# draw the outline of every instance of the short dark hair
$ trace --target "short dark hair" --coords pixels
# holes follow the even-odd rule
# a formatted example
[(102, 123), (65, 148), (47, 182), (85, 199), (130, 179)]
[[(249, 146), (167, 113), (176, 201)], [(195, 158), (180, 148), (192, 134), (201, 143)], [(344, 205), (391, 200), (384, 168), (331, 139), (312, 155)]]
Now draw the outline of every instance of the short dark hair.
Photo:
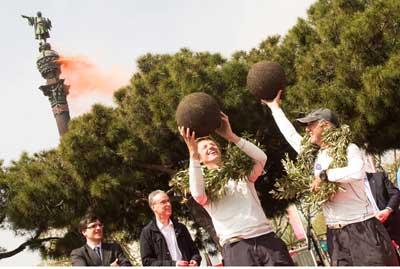
[(94, 222), (98, 221), (102, 222), (100, 218), (96, 215), (92, 213), (88, 213), (82, 218), (79, 224), (79, 232), (82, 234), (83, 231), (86, 230), (88, 224)]

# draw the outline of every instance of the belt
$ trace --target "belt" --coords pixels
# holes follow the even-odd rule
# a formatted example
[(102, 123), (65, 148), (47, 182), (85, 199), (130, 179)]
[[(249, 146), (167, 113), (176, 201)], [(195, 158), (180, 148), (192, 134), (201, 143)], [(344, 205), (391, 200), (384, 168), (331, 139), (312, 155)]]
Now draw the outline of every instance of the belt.
[(341, 229), (350, 224), (327, 224), (327, 227), (330, 229)]
[(244, 238), (239, 237), (235, 236), (237, 237), (233, 237), (226, 240), (227, 241), (225, 242), (230, 244), (238, 242), (244, 239)]

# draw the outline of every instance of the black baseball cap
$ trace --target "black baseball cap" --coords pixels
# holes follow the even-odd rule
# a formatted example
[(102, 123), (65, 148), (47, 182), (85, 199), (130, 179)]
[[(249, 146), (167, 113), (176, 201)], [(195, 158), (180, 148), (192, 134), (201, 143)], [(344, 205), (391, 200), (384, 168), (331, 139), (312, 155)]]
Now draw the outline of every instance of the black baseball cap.
[(325, 120), (330, 122), (337, 127), (339, 127), (339, 123), (337, 118), (336, 116), (330, 109), (326, 108), (320, 108), (311, 112), (305, 116), (306, 117), (295, 119), (299, 122), (305, 124), (318, 120)]

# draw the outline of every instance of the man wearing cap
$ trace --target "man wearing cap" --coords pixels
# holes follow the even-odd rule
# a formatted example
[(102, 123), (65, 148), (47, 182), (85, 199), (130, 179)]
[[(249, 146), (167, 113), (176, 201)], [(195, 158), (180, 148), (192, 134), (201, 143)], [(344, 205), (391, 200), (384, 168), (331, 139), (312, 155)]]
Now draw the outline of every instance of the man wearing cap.
[[(327, 226), (327, 236), (328, 248), (332, 266), (346, 266), (399, 265), (394, 250), (391, 245), (390, 238), (385, 228), (375, 217), (374, 210), (368, 198), (365, 190), (364, 181), (366, 174), (364, 170), (364, 161), (363, 154), (355, 144), (349, 144), (347, 151), (348, 166), (328, 169), (332, 159), (329, 155), (328, 148), (322, 143), (322, 133), (327, 128), (335, 128), (339, 126), (338, 120), (332, 111), (326, 108), (320, 108), (309, 113), (306, 117), (296, 120), (306, 126), (306, 130), (310, 135), (310, 142), (320, 147), (314, 166), (314, 172), (315, 178), (311, 185), (311, 191), (318, 191), (320, 184), (325, 180), (339, 183), (343, 191), (339, 191), (328, 201), (321, 205)], [(280, 108), (281, 96), (281, 90), (273, 101), (261, 100), (270, 108), (275, 121), (288, 143), (299, 153), (301, 149), (301, 142), (302, 138)]]

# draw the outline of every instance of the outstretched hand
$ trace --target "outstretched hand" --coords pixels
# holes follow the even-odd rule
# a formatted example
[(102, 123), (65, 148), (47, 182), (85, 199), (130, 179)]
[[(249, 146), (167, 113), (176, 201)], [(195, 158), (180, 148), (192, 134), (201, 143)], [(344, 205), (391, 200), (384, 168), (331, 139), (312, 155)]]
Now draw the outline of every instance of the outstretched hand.
[(272, 109), (273, 108), (280, 108), (281, 101), (282, 90), (279, 90), (276, 97), (271, 101), (263, 99), (261, 99), (261, 103), (265, 105), (266, 105)]
[(231, 142), (238, 142), (240, 139), (237, 135), (233, 133), (229, 120), (229, 117), (221, 111), (220, 113), (221, 115), (221, 124), (219, 128), (215, 130), (216, 133), (225, 139)]
[(196, 139), (195, 132), (190, 130), (189, 128), (186, 128), (182, 126), (179, 126), (178, 129), (186, 144), (190, 155), (190, 158), (195, 159), (199, 159), (198, 154)]

